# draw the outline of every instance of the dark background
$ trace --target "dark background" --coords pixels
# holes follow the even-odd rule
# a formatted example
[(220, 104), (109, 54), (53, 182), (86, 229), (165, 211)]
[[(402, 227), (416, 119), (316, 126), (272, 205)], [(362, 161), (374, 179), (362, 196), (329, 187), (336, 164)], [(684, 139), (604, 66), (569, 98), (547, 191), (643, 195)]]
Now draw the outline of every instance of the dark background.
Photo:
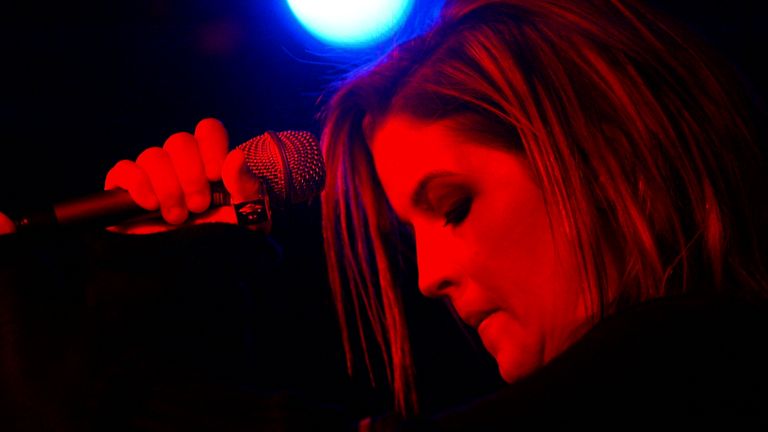
[[(199, 119), (209, 116), (219, 117), (229, 129), (233, 146), (268, 129), (303, 129), (318, 131), (317, 102), (324, 90), (356, 55), (334, 56), (306, 35), (291, 15), (284, 0), (145, 0), (106, 2), (63, 2), (43, 1), (4, 3), (0, 28), (2, 66), (0, 176), (0, 212), (40, 201), (63, 199), (102, 189), (105, 172), (119, 159), (136, 157), (147, 146), (160, 145), (173, 131), (192, 130)], [(650, 1), (686, 23), (728, 58), (759, 95), (765, 94), (766, 69), (759, 60), (766, 51), (766, 23), (754, 0), (735, 0), (724, 2), (682, 0)]]
[[(259, 240), (244, 245), (233, 231), (183, 234), (159, 239), (122, 240), (68, 234), (0, 243), (7, 279), (3, 279), (4, 367), (14, 363), (18, 369), (3, 371), (11, 397), (26, 417), (50, 417), (52, 423), (79, 424), (67, 413), (100, 410), (117, 419), (164, 418), (167, 424), (195, 424), (189, 415), (205, 406), (241, 406), (241, 410), (203, 410), (203, 418), (243, 416), (255, 402), (252, 392), (212, 401), (212, 382), (230, 392), (241, 382), (257, 386), (269, 382), (255, 398), (261, 401), (283, 382), (294, 385), (301, 376), (307, 387), (352, 385), (363, 389), (355, 414), (376, 412), (385, 398), (358, 382), (346, 383), (325, 276), (316, 203), (286, 215), (277, 227), (276, 238), (284, 258), (277, 266), (263, 256), (272, 249)], [(225, 122), (234, 146), (267, 130), (301, 129), (320, 133), (315, 116), (325, 89), (364, 54), (329, 51), (309, 38), (292, 18), (283, 0), (149, 0), (69, 3), (43, 0), (5, 4), (1, 17), (2, 91), (0, 98), (0, 211), (12, 211), (101, 191), (106, 172), (118, 159), (134, 159), (145, 147), (162, 145), (165, 138), (176, 131), (192, 131), (198, 119), (213, 116)], [(475, 351), (443, 308), (433, 302), (417, 302), (412, 310), (415, 341), (427, 408), (437, 408), (498, 385), (498, 378), (484, 353)], [(766, 26), (755, 1), (708, 2), (674, 0), (652, 2), (685, 23), (730, 61), (760, 107), (766, 92)], [(215, 283), (213, 266), (241, 262), (247, 256), (258, 265), (241, 276), (256, 287), (246, 288), (236, 276)], [(153, 263), (169, 259), (169, 269), (185, 276), (176, 279), (153, 273)], [(182, 242), (180, 256), (167, 249), (169, 240)], [(128, 400), (145, 403), (134, 410), (123, 408)], [(7, 338), (22, 342), (15, 354)], [(252, 351), (254, 343), (270, 353)], [(256, 305), (243, 306), (246, 297)], [(65, 404), (79, 398), (86, 402)]]

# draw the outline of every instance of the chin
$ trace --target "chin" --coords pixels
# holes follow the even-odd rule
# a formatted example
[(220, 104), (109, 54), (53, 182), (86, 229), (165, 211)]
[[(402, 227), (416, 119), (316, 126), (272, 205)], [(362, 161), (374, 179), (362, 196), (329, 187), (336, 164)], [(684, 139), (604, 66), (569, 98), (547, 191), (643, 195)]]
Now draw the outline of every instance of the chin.
[(527, 356), (519, 352), (511, 353), (507, 350), (503, 350), (496, 358), (499, 372), (503, 380), (507, 383), (511, 384), (531, 374), (537, 370), (543, 365), (543, 361), (532, 356)]
[(532, 373), (535, 369), (523, 371), (517, 370), (511, 370), (503, 367), (499, 367), (499, 371), (502, 378), (507, 384), (512, 384), (528, 375)]

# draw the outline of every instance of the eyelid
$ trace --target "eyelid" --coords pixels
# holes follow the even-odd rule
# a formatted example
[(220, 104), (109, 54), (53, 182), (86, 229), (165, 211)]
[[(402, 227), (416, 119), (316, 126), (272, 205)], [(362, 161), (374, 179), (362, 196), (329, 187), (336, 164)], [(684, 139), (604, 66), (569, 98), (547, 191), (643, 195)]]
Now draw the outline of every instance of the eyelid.
[(466, 197), (474, 195), (472, 188), (465, 184), (454, 182), (445, 182), (431, 188), (425, 195), (424, 208), (435, 213), (445, 213), (449, 207), (453, 206), (455, 202), (465, 199)]
[(432, 205), (435, 200), (430, 198), (435, 195), (435, 191), (445, 187), (446, 183), (451, 184), (455, 184), (457, 180), (453, 180), (459, 175), (451, 172), (437, 171), (428, 174), (418, 183), (413, 192), (411, 198), (411, 203), (414, 208), (419, 208), (423, 209), (427, 208), (431, 209), (435, 207)]
[(448, 225), (458, 226), (466, 219), (470, 212), (474, 201), (474, 197), (470, 195), (467, 195), (455, 201), (451, 206), (444, 214), (445, 222), (444, 226), (450, 226)]
[(468, 180), (458, 173), (446, 171), (441, 171), (428, 174), (419, 182), (412, 195), (411, 202), (412, 208), (428, 218), (440, 220), (446, 219), (446, 214), (454, 209), (460, 201), (471, 206), (471, 197), (475, 196), (475, 190)]
[(450, 182), (446, 182), (429, 189), (424, 195), (423, 207), (421, 209), (425, 214), (431, 218), (443, 221), (443, 226), (458, 226), (465, 220), (471, 209), (475, 194), (472, 188), (468, 185), (464, 183)]

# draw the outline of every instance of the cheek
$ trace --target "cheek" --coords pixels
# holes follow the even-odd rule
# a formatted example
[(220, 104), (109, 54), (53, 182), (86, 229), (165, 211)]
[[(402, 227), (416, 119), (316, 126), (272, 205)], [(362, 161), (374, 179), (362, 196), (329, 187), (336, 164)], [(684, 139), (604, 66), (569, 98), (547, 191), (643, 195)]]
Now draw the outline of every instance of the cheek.
[(552, 279), (556, 272), (553, 241), (545, 208), (538, 194), (527, 193), (509, 196), (496, 194), (483, 202), (479, 202), (476, 222), (473, 237), (478, 252), (475, 256), (473, 272), (479, 284), (492, 291), (498, 302), (510, 307), (519, 306), (522, 299), (526, 302), (525, 310), (535, 310), (534, 303), (550, 303), (558, 284)]

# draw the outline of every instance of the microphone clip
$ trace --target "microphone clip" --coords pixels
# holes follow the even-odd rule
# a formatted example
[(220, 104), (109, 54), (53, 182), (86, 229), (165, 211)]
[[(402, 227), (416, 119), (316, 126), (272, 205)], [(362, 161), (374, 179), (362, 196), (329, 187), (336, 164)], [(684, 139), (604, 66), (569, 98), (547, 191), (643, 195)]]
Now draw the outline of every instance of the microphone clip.
[(234, 208), (238, 224), (250, 230), (266, 233), (271, 231), (272, 222), (269, 198), (266, 187), (261, 179), (259, 179), (259, 186), (255, 198), (237, 203), (232, 203)]

